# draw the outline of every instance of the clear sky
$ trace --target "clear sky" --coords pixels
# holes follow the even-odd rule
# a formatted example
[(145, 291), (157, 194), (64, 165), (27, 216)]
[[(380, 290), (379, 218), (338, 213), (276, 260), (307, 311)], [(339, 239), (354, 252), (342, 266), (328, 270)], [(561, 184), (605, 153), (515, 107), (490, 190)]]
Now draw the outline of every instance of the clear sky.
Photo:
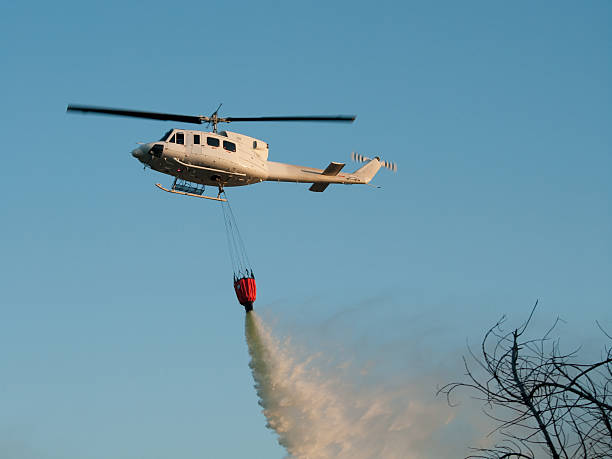
[[(0, 456), (9, 458), (119, 458), (282, 457), (285, 453), (266, 426), (253, 386), (244, 337), (244, 312), (235, 299), (220, 207), (214, 203), (168, 195), (154, 188), (154, 182), (170, 183), (171, 178), (146, 170), (129, 154), (137, 141), (151, 141), (176, 124), (145, 120), (65, 114), (68, 102), (190, 114), (209, 114), (222, 102), (222, 114), (233, 116), (355, 113), (355, 124), (236, 124), (227, 128), (270, 142), (270, 159), (325, 168), (329, 161), (348, 161), (351, 150), (397, 162), (399, 173), (381, 171), (374, 181), (383, 188), (332, 186), (323, 193), (309, 193), (305, 184), (261, 184), (228, 191), (257, 275), (259, 297), (254, 307), (288, 335), (309, 330), (357, 306), (363, 310), (325, 338), (341, 348), (347, 333), (357, 340), (365, 332), (372, 350), (391, 335), (413, 349), (400, 365), (419, 366), (409, 358), (428, 360), (427, 353), (416, 356), (405, 324), (418, 322), (432, 356), (457, 356), (503, 313), (519, 322), (538, 297), (542, 324), (561, 314), (567, 322), (567, 342), (597, 342), (594, 319), (612, 328), (612, 91), (612, 3), (604, 1), (489, 2), (363, 2), (355, 0), (330, 2), (5, 2), (0, 9), (2, 163), (0, 298)], [(396, 365), (397, 351), (379, 357), (382, 367)]]

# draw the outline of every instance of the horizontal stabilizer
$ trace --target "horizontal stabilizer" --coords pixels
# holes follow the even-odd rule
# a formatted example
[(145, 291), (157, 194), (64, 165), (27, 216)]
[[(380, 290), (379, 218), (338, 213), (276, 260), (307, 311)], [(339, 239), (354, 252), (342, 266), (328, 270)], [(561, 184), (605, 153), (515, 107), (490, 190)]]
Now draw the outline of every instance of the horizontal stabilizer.
[(317, 192), (322, 192), (328, 187), (329, 183), (314, 183), (309, 189), (310, 191)]
[[(345, 163), (330, 162), (330, 163), (327, 167), (321, 174), (327, 176), (337, 176), (342, 169), (345, 165)], [(322, 192), (328, 187), (329, 183), (322, 183), (314, 183), (308, 190), (315, 192)]]
[(330, 163), (327, 167), (322, 173), (322, 175), (332, 176), (336, 176), (342, 169), (345, 165), (344, 163), (330, 162)]

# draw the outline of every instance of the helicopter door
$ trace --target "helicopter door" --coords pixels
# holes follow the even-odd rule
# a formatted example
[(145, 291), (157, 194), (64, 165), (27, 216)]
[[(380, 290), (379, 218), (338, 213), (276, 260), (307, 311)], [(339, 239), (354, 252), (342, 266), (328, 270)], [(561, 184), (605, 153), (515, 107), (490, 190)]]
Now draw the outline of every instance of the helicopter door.
[(185, 133), (180, 131), (176, 131), (170, 138), (167, 142), (172, 144), (185, 146)]
[(185, 136), (186, 138), (185, 132), (181, 131), (175, 131), (168, 141), (168, 147), (171, 152), (177, 153), (181, 156), (184, 156), (186, 152), (185, 143)]
[(198, 155), (202, 153), (202, 148), (201, 144), (202, 140), (202, 135), (193, 133), (188, 135), (189, 139), (188, 143), (187, 148), (190, 153), (194, 155)]

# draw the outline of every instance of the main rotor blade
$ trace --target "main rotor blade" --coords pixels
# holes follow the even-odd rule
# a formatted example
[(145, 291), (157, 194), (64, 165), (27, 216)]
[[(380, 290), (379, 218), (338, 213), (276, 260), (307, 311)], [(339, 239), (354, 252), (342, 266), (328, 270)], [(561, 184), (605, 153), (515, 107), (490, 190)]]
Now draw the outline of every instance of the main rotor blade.
[(193, 116), (185, 115), (150, 112), (101, 107), (74, 105), (68, 105), (67, 111), (72, 111), (86, 113), (93, 113), (120, 116), (142, 118), (166, 121), (173, 121), (197, 124), (201, 124), (208, 121), (208, 117), (202, 116)]
[(219, 119), (219, 121), (228, 122), (257, 121), (320, 121), (343, 122), (353, 122), (357, 118), (353, 115), (338, 115), (336, 116), (274, 116), (252, 117), (223, 117)]
[(289, 121), (347, 122), (352, 122), (357, 118), (353, 115), (319, 116), (273, 116), (251, 117), (218, 117), (214, 115), (211, 117), (201, 115), (197, 116), (151, 112), (102, 107), (77, 105), (67, 105), (67, 111), (102, 114), (117, 116), (133, 117), (166, 121), (173, 121), (196, 124), (200, 124), (208, 122), (218, 123), (227, 122), (239, 122), (262, 121), (266, 122)]

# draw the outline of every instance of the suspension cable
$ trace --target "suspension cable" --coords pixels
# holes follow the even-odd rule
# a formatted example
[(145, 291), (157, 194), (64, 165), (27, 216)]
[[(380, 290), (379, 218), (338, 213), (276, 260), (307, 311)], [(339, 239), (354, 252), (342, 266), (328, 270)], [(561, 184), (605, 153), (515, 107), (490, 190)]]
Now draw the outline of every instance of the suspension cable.
[(236, 219), (226, 194), (223, 192), (226, 201), (221, 203), (222, 207), (230, 256), (233, 270), (236, 277), (248, 277), (252, 276), (252, 271), (250, 261), (247, 254), (245, 245), (243, 241), (237, 224)]

